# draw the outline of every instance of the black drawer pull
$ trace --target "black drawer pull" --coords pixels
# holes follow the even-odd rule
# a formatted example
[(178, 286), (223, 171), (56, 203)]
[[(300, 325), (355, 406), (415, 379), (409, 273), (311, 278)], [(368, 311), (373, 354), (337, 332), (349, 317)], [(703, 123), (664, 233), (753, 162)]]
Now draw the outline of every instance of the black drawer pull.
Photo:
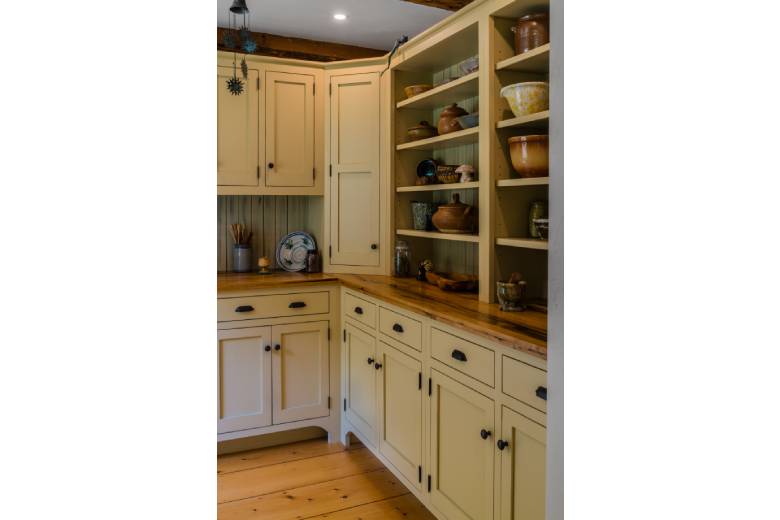
[(497, 446), (499, 450), (503, 451), (505, 448), (509, 446), (509, 442), (499, 439), (497, 442)]
[(547, 391), (546, 387), (540, 386), (535, 391), (536, 396), (546, 401), (547, 399)]
[(453, 349), (452, 353), (451, 354), (452, 358), (462, 362), (466, 362), (467, 360), (466, 354), (457, 349)]
[(368, 365), (372, 365), (374, 362), (374, 358), (370, 357), (367, 360)]
[(361, 315), (363, 314), (363, 310), (362, 308), (358, 306), (359, 307), (355, 307), (354, 310), (355, 313)]
[(275, 352), (276, 351), (279, 351), (281, 349), (281, 345), (280, 344), (276, 344), (274, 347)]
[(480, 431), (480, 435), (483, 440), (485, 440), (489, 438), (493, 432), (483, 429)]
[(235, 312), (240, 313), (250, 312), (254, 311), (254, 310), (253, 306), (249, 305), (242, 305), (237, 307), (236, 306)]
[(391, 329), (398, 333), (403, 333), (404, 331), (403, 327), (400, 324), (396, 323), (395, 323)]
[(296, 302), (291, 302), (288, 307), (289, 308), (293, 309), (294, 308), (301, 308), (306, 307), (306, 303), (301, 301), (294, 301)]
[(270, 352), (271, 348), (271, 346), (270, 345), (266, 345), (264, 348), (264, 349), (266, 352)]
[(375, 363), (374, 366), (375, 369), (378, 370), (384, 366), (380, 363)]

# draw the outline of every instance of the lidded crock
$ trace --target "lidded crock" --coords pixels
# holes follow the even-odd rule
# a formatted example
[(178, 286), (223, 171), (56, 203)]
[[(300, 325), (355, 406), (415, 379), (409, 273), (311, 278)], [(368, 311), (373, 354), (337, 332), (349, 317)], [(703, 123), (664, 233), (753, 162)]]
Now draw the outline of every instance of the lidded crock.
[(440, 205), (432, 218), (433, 225), (441, 232), (454, 233), (470, 233), (474, 229), (476, 220), (475, 210), (473, 206), (466, 204), (460, 202), (459, 194), (455, 193), (453, 196), (453, 202), (451, 203)]
[(468, 112), (461, 107), (458, 106), (457, 103), (453, 103), (444, 108), (440, 114), (438, 124), (437, 126), (439, 135), (442, 135), (463, 129), (457, 119), (457, 118), (468, 114)]

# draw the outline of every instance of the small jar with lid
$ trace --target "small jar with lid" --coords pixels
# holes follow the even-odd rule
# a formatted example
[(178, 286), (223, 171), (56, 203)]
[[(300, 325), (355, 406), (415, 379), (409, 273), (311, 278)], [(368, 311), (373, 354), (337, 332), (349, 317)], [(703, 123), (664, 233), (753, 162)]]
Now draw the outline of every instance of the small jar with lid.
[(395, 276), (400, 277), (408, 277), (410, 273), (410, 269), (411, 261), (409, 247), (407, 242), (403, 240), (397, 240), (396, 242), (394, 260), (394, 266)]
[(542, 200), (538, 200), (531, 203), (528, 216), (529, 234), (530, 238), (543, 238), (542, 234), (538, 230), (534, 220), (539, 219), (544, 219), (548, 217), (548, 209), (547, 202)]
[(543, 45), (549, 43), (549, 17), (547, 13), (536, 13), (526, 15), (518, 19), (515, 27), (511, 27), (514, 34), (515, 50), (516, 54), (521, 54)]

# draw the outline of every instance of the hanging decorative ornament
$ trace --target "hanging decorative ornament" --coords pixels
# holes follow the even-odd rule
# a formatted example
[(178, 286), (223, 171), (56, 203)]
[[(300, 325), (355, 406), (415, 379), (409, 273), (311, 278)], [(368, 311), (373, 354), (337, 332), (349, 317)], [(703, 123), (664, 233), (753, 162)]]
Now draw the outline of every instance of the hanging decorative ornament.
[[(226, 48), (242, 50), (247, 53), (252, 53), (257, 49), (257, 45), (252, 36), (249, 27), (249, 10), (246, 4), (246, 0), (234, 0), (229, 10), (230, 27), (223, 33), (223, 44)], [(238, 78), (236, 64), (237, 56), (234, 51), (233, 70), (233, 77), (227, 80), (226, 84), (229, 91), (232, 95), (240, 95), (244, 90), (244, 82)], [(242, 76), (244, 80), (248, 80), (248, 66), (245, 58), (242, 58), (240, 66)], [(239, 15), (242, 19), (242, 23), (239, 25), (236, 20)]]
[(236, 76), (227, 80), (227, 87), (231, 94), (236, 95), (240, 95), (243, 91), (243, 82), (239, 79)]
[(251, 32), (246, 26), (242, 26), (238, 31), (239, 37), (241, 41), (245, 41), (246, 40), (251, 39)]
[(245, 40), (242, 43), (242, 49), (247, 53), (253, 53), (257, 49), (257, 45), (255, 41), (252, 38)]
[(240, 66), (242, 74), (244, 80), (248, 80), (248, 66), (245, 58), (242, 58)]

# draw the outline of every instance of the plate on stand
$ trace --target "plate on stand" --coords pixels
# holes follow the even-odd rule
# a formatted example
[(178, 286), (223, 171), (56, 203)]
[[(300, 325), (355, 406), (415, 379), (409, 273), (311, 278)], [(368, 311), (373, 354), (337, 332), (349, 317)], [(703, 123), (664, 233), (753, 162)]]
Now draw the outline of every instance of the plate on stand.
[(298, 272), (306, 269), (306, 259), (309, 250), (316, 250), (316, 243), (313, 237), (308, 233), (301, 231), (297, 231), (289, 234), (280, 240), (276, 252), (276, 258), (278, 266), (289, 272)]

